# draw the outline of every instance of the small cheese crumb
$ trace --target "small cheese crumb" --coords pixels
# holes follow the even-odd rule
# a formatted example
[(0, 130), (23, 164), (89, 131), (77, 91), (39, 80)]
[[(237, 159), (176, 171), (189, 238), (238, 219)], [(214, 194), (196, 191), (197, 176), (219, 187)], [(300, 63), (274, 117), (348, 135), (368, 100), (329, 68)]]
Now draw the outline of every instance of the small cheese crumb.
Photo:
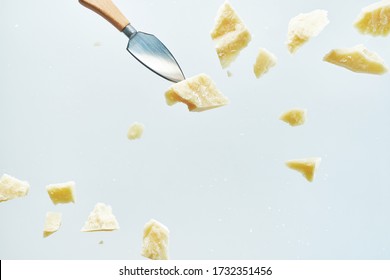
[(281, 120), (287, 123), (292, 126), (297, 126), (302, 125), (305, 123), (306, 119), (306, 110), (304, 109), (292, 109), (287, 111), (280, 116), (280, 120)]
[(28, 194), (30, 187), (29, 183), (25, 181), (22, 181), (7, 174), (4, 174), (0, 179), (0, 202), (2, 202), (21, 197), (25, 196)]
[(292, 18), (289, 23), (288, 28), (287, 45), (290, 53), (294, 53), (305, 43), (311, 38), (316, 36), (328, 25), (329, 21), (327, 15), (327, 11), (323, 10), (315, 10), (308, 13), (302, 13)]
[(232, 77), (233, 75), (231, 71), (227, 70), (227, 75), (228, 77)]
[(241, 51), (242, 49), (246, 47), (251, 40), (251, 35), (242, 21), (236, 13), (233, 8), (227, 0), (219, 9), (218, 12), (214, 28), (211, 32), (211, 37), (216, 44), (216, 49), (222, 68), (226, 68), (234, 61)]
[(256, 78), (260, 78), (263, 74), (267, 73), (270, 68), (276, 65), (277, 61), (277, 58), (271, 53), (267, 50), (263, 48), (261, 48), (256, 59), (256, 61), (253, 67), (253, 68)]
[(360, 73), (377, 74), (384, 74), (387, 70), (383, 60), (379, 55), (366, 49), (363, 44), (361, 44), (351, 48), (334, 49), (324, 56), (323, 60), (330, 63), (343, 67), (351, 71)]
[(93, 210), (88, 217), (87, 222), (86, 220), (84, 227), (80, 230), (84, 232), (101, 231), (111, 231), (119, 229), (119, 226), (117, 221), (114, 215), (113, 215), (111, 206), (107, 205), (103, 203), (97, 203), (94, 208)]
[(390, 0), (385, 0), (370, 5), (364, 8), (356, 21), (353, 25), (363, 34), (369, 34), (375, 36), (387, 36), (390, 32)]
[(199, 74), (199, 75), (192, 77), (178, 83), (174, 84), (166, 91), (165, 95), (167, 104), (171, 106), (172, 105), (178, 102), (184, 102), (188, 107), (189, 111), (194, 111), (199, 112), (223, 106), (229, 103), (228, 99), (217, 89), (215, 83), (211, 79), (211, 78), (204, 74)]
[(290, 168), (299, 172), (310, 182), (312, 182), (313, 181), (315, 172), (319, 165), (321, 161), (321, 158), (317, 157), (313, 157), (315, 158), (298, 159), (294, 160), (290, 160), (286, 162), (286, 165)]
[(144, 129), (144, 125), (140, 123), (136, 122), (135, 122), (129, 127), (127, 135), (128, 139), (133, 140), (141, 138), (143, 134)]
[(45, 238), (57, 231), (60, 227), (61, 223), (62, 215), (61, 213), (53, 212), (47, 212), (46, 215), (44, 226), (43, 237)]
[(168, 260), (168, 251), (169, 231), (167, 227), (152, 218), (148, 223), (145, 224), (144, 229), (143, 240), (143, 244), (141, 253), (144, 257), (155, 260)]
[(72, 181), (70, 181), (65, 183), (53, 184), (46, 186), (46, 189), (51, 199), (54, 204), (59, 204), (59, 203), (63, 204), (66, 203), (75, 202), (74, 193), (75, 183)]

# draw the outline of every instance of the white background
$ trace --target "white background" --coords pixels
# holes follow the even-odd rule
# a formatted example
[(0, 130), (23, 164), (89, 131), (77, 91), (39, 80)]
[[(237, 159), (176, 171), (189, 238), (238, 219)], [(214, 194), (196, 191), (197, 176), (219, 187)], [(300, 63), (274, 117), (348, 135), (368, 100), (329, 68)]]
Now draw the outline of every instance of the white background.
[[(175, 259), (390, 259), (390, 152), (389, 73), (381, 76), (354, 73), (322, 61), (322, 57), (332, 48), (350, 47), (362, 43), (369, 49), (376, 52), (390, 65), (390, 39), (359, 34), (352, 25), (361, 9), (373, 1), (342, 1), (232, 0), (231, 3), (252, 33), (252, 41), (231, 66), (232, 77), (222, 70), (209, 34), (222, 1), (153, 1), (115, 0), (117, 5), (137, 29), (154, 34), (166, 44), (175, 56), (187, 77), (203, 72), (211, 76), (219, 88), (232, 102), (228, 106), (200, 113), (190, 113), (182, 103), (169, 108), (165, 103), (164, 94), (170, 83), (147, 70), (126, 52), (127, 39), (108, 23), (76, 1), (40, 1), (0, 0), (0, 171), (30, 182), (31, 188), (28, 197), (0, 203), (0, 259), (143, 259), (140, 254), (143, 226), (152, 217), (170, 228), (170, 258)], [(292, 16), (318, 8), (328, 10), (330, 23), (318, 37), (312, 39), (293, 56), (288, 53), (285, 43), (288, 23)], [(117, 232), (83, 233), (80, 230), (97, 201), (111, 205), (121, 227)], [(76, 181), (76, 203), (53, 206), (45, 190), (46, 184)], [(285, 167), (285, 160), (317, 156), (323, 159), (314, 182), (310, 184), (298, 173)], [(279, 64), (259, 80), (255, 79), (252, 68), (259, 47), (265, 47), (277, 56)], [(304, 126), (293, 128), (277, 119), (280, 114), (294, 106), (308, 109), (308, 121)], [(46, 211), (63, 212), (63, 224), (58, 232), (47, 238), (41, 236)], [(130, 142), (126, 137), (128, 127), (134, 120), (145, 124), (144, 138)]]

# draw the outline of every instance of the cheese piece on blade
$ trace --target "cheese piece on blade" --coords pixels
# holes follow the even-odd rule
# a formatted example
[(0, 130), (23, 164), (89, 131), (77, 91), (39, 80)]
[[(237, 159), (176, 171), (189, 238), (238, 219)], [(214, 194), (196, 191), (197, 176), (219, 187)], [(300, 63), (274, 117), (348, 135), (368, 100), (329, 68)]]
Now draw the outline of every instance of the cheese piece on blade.
[(141, 138), (144, 130), (144, 125), (140, 123), (136, 122), (135, 122), (129, 127), (128, 131), (127, 136), (129, 140), (133, 140)]
[(263, 48), (261, 48), (256, 59), (256, 61), (253, 67), (254, 72), (256, 77), (258, 78), (267, 72), (271, 67), (275, 66), (277, 62), (277, 58), (271, 53), (267, 50)]
[(80, 230), (84, 232), (101, 231), (111, 231), (119, 229), (119, 226), (117, 221), (115, 217), (112, 212), (112, 208), (110, 206), (106, 205), (103, 203), (97, 203), (94, 208), (93, 210), (88, 217), (87, 222), (86, 220), (84, 227)]
[(294, 53), (305, 43), (311, 38), (316, 36), (328, 25), (329, 21), (327, 15), (327, 11), (323, 10), (315, 10), (308, 13), (302, 13), (292, 18), (289, 23), (288, 28), (287, 43), (288, 49), (290, 53)]
[(306, 119), (306, 110), (304, 109), (292, 109), (285, 112), (280, 116), (280, 120), (281, 120), (287, 123), (292, 126), (297, 126), (302, 125), (305, 123)]
[(13, 199), (25, 196), (28, 194), (30, 187), (28, 182), (24, 181), (22, 181), (7, 174), (3, 174), (1, 178), (0, 179), (0, 202), (2, 202)]
[(166, 260), (169, 258), (168, 255), (169, 231), (167, 227), (152, 218), (148, 223), (146, 223), (144, 227), (143, 240), (143, 244), (141, 254), (145, 257), (154, 260)]
[(383, 60), (379, 55), (366, 49), (363, 45), (357, 45), (357, 46), (350, 48), (334, 49), (324, 56), (323, 60), (330, 63), (343, 67), (354, 72), (362, 73), (375, 74), (384, 74), (387, 70)]
[(43, 236), (44, 238), (47, 237), (55, 232), (59, 230), (61, 223), (62, 215), (61, 213), (53, 212), (47, 212), (46, 215), (44, 226)]
[(229, 2), (226, 1), (219, 9), (216, 20), (214, 28), (211, 32), (211, 37), (216, 44), (216, 49), (222, 68), (228, 67), (236, 58), (239, 54), (242, 49), (246, 47), (251, 40), (251, 35), (242, 21), (236, 13), (232, 7)]
[(364, 8), (356, 21), (354, 25), (361, 33), (365, 34), (369, 34), (375, 36), (387, 36), (390, 32), (390, 0), (384, 0), (386, 1), (381, 1), (370, 5)]
[(70, 181), (65, 183), (53, 184), (46, 186), (46, 189), (51, 199), (54, 204), (63, 204), (72, 202), (74, 203), (75, 202), (74, 193), (75, 183), (72, 181)]
[(286, 165), (290, 168), (299, 172), (310, 182), (312, 182), (313, 181), (315, 172), (319, 165), (321, 161), (321, 158), (316, 157), (314, 158), (298, 159), (294, 160), (290, 160), (286, 162)]
[(215, 83), (211, 79), (211, 78), (204, 74), (201, 74), (172, 85), (166, 92), (165, 95), (167, 104), (171, 106), (172, 105), (178, 102), (182, 102), (186, 104), (189, 110), (199, 112), (219, 107), (225, 105), (229, 103), (228, 99), (217, 89)]

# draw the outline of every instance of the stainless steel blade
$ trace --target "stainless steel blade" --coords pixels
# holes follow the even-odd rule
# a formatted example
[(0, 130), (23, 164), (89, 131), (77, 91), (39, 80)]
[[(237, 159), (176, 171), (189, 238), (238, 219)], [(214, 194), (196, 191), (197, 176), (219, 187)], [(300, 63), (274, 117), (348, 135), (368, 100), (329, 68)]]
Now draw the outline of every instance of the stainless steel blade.
[(176, 60), (171, 53), (160, 40), (153, 35), (136, 31), (130, 24), (122, 31), (129, 39), (127, 50), (140, 62), (145, 66), (157, 74), (166, 79), (173, 82), (178, 82), (185, 79), (184, 75)]

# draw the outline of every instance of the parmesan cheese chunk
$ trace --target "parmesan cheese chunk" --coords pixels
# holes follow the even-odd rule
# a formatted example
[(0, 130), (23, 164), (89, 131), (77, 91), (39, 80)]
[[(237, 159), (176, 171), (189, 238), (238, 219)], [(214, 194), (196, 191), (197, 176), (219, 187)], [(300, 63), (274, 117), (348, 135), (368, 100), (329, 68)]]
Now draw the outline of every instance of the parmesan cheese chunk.
[(129, 127), (127, 135), (128, 139), (133, 140), (141, 138), (144, 130), (144, 125), (140, 123), (136, 122), (135, 122)]
[(291, 109), (284, 113), (280, 116), (280, 120), (281, 120), (287, 123), (292, 126), (297, 126), (302, 125), (305, 123), (306, 119), (306, 110), (304, 109)]
[(277, 58), (271, 53), (267, 50), (263, 48), (261, 48), (256, 59), (256, 61), (253, 67), (254, 72), (256, 77), (258, 78), (264, 74), (267, 73), (270, 68), (276, 65), (277, 61)]
[(182, 102), (186, 104), (189, 110), (199, 112), (219, 107), (225, 105), (229, 103), (228, 99), (217, 89), (215, 83), (211, 79), (211, 78), (204, 74), (201, 74), (172, 85), (166, 92), (165, 95), (167, 104), (171, 106), (172, 105), (178, 102)]
[(168, 260), (168, 251), (169, 231), (167, 227), (152, 218), (148, 223), (146, 223), (144, 227), (143, 242), (142, 251), (141, 253), (144, 257), (155, 260)]
[(84, 226), (84, 227), (80, 230), (84, 232), (101, 231), (111, 231), (119, 229), (119, 226), (117, 221), (115, 217), (112, 212), (112, 208), (109, 206), (103, 203), (97, 203), (94, 208), (92, 212), (90, 214)]
[(286, 162), (286, 165), (290, 168), (299, 172), (310, 182), (312, 182), (313, 181), (315, 172), (319, 165), (321, 161), (321, 158), (316, 157), (314, 158), (298, 159), (294, 160), (290, 160)]
[(53, 184), (46, 186), (46, 189), (51, 199), (54, 204), (62, 204), (66, 203), (75, 202), (74, 193), (75, 183), (72, 181), (70, 181), (65, 183)]
[(4, 174), (0, 179), (0, 202), (2, 202), (13, 199), (25, 196), (28, 194), (30, 187), (29, 183), (25, 181), (22, 181), (7, 174)]
[(62, 215), (61, 213), (53, 212), (47, 212), (46, 215), (44, 226), (43, 236), (44, 238), (47, 237), (55, 232), (59, 230), (61, 223)]
[(365, 34), (369, 34), (375, 36), (387, 36), (390, 32), (390, 0), (385, 0), (370, 5), (364, 8), (356, 21), (354, 25), (361, 33)]

